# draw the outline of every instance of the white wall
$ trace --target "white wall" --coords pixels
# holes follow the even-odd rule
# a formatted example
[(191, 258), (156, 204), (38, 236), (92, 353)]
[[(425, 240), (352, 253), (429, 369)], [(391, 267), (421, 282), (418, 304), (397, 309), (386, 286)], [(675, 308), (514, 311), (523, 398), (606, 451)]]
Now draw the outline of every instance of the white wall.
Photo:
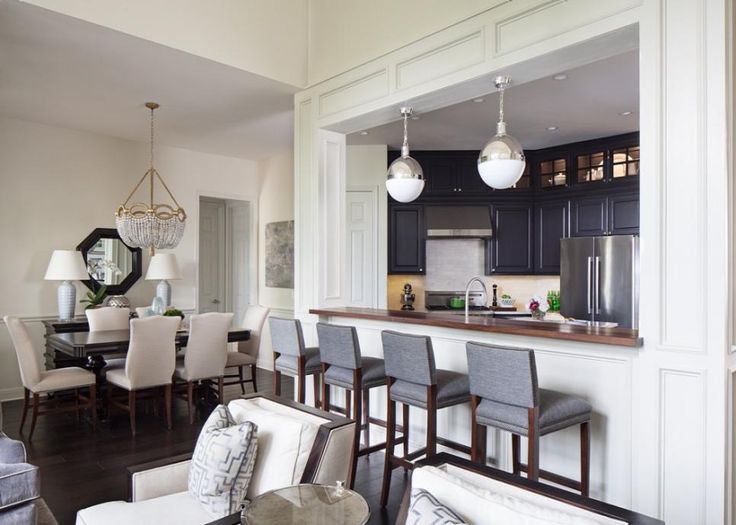
[[(56, 283), (43, 281), (43, 276), (52, 250), (60, 248), (73, 249), (95, 227), (114, 227), (114, 210), (129, 193), (148, 165), (148, 144), (122, 140), (73, 130), (8, 119), (0, 119), (0, 238), (5, 254), (0, 260), (0, 315), (13, 314), (28, 318), (39, 353), (43, 347), (41, 318), (56, 316)], [(291, 218), (292, 189), (290, 153), (276, 159), (272, 168), (261, 171), (255, 161), (212, 155), (175, 148), (157, 147), (156, 166), (188, 216), (187, 229), (179, 246), (174, 250), (182, 268), (183, 280), (172, 282), (174, 304), (183, 309), (194, 309), (196, 305), (198, 233), (198, 200), (200, 195), (255, 201), (264, 215), (259, 224), (272, 221), (274, 209), (284, 210), (284, 218)], [(20, 383), (15, 356), (4, 327), (0, 331), (0, 399), (18, 396)], [(149, 304), (156, 285), (141, 279), (126, 294), (134, 305)], [(263, 178), (277, 177), (273, 173), (279, 173), (279, 183), (267, 186), (266, 194), (258, 199)], [(290, 291), (282, 298), (266, 298), (270, 304), (291, 307)], [(78, 298), (87, 291), (83, 285), (77, 284)], [(149, 255), (144, 249), (144, 276)]]

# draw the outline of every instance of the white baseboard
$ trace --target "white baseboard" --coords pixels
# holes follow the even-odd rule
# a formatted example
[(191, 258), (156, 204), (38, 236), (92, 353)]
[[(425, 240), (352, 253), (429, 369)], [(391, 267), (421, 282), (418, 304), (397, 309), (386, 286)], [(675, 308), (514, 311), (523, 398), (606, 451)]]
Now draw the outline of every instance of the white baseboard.
[(7, 401), (22, 399), (23, 397), (23, 387), (14, 387), (10, 388), (0, 389), (0, 402)]

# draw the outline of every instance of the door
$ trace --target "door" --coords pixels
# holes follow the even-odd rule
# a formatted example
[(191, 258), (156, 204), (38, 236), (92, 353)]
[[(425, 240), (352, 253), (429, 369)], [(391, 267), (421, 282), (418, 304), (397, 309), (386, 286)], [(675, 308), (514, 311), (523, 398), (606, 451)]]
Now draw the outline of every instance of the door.
[(533, 205), (526, 203), (494, 204), (492, 211), (492, 221), (493, 235), (490, 241), (490, 266), (488, 263), (489, 257), (486, 258), (487, 265), (486, 274), (529, 274), (533, 272), (532, 251), (532, 234), (533, 224), (532, 217)]
[(561, 244), (560, 296), (561, 312), (562, 316), (585, 320), (592, 320), (593, 296), (592, 290), (596, 239), (592, 237), (562, 239)]
[(572, 201), (572, 237), (591, 236), (601, 236), (606, 234), (607, 230), (607, 197), (584, 197), (576, 199)]
[(635, 235), (639, 233), (639, 192), (608, 196), (608, 233), (612, 235)]
[(542, 274), (560, 274), (560, 243), (561, 239), (569, 237), (569, 200), (538, 203), (535, 208), (535, 273)]
[(347, 191), (346, 213), (347, 219), (347, 242), (349, 290), (348, 305), (359, 307), (375, 307), (377, 303), (376, 290), (377, 266), (376, 255), (378, 251), (375, 245), (376, 239), (376, 194), (372, 191)]
[(595, 248), (593, 290), (593, 301), (594, 321), (616, 322), (620, 327), (633, 328), (638, 327), (638, 270), (637, 265), (638, 255), (638, 237), (626, 235), (595, 238)]
[(226, 271), (225, 236), (225, 218), (226, 206), (224, 201), (208, 200), (201, 198), (200, 203), (199, 238), (199, 272), (198, 307), (199, 313), (224, 311)]
[(250, 243), (251, 232), (250, 213), (250, 203), (243, 201), (226, 201), (227, 215), (226, 227), (228, 240), (227, 245), (228, 278), (226, 287), (230, 293), (226, 294), (228, 298), (227, 304), (228, 310), (234, 313), (234, 324), (238, 325), (243, 320), (250, 301), (250, 268), (251, 264)]
[(424, 219), (424, 205), (392, 205), (389, 209), (389, 253), (388, 272), (398, 274), (424, 274), (425, 256), (425, 243), (426, 231)]

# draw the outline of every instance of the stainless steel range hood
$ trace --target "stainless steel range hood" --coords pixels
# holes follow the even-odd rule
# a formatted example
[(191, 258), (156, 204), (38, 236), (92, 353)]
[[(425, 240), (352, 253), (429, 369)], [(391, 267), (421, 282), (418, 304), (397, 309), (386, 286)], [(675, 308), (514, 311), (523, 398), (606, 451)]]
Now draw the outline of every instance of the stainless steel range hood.
[(476, 205), (460, 206), (436, 206), (430, 205), (425, 207), (427, 230), (427, 238), (491, 238), (492, 232), (489, 207)]

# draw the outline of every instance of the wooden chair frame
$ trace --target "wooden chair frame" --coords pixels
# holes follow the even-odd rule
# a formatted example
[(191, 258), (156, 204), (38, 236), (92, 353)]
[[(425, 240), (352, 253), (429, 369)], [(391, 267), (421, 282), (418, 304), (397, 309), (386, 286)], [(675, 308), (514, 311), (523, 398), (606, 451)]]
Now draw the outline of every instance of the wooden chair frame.
[[(61, 404), (57, 396), (52, 400), (41, 401), (40, 394), (47, 394), (50, 392), (32, 392), (28, 389), (24, 387), (24, 398), (23, 409), (19, 431), (22, 432), (27, 416), (27, 411), (31, 408), (32, 414), (31, 428), (28, 438), (30, 442), (36, 427), (37, 418), (42, 415), (72, 411), (76, 412), (77, 423), (80, 421), (80, 411), (86, 409), (90, 409), (93, 430), (96, 430), (97, 420), (97, 399), (96, 394), (97, 390), (96, 385), (92, 384), (87, 387), (74, 388), (74, 404), (66, 406)], [(89, 388), (89, 395), (85, 396), (79, 391), (83, 388)], [(48, 406), (54, 407), (43, 410), (39, 410)]]

